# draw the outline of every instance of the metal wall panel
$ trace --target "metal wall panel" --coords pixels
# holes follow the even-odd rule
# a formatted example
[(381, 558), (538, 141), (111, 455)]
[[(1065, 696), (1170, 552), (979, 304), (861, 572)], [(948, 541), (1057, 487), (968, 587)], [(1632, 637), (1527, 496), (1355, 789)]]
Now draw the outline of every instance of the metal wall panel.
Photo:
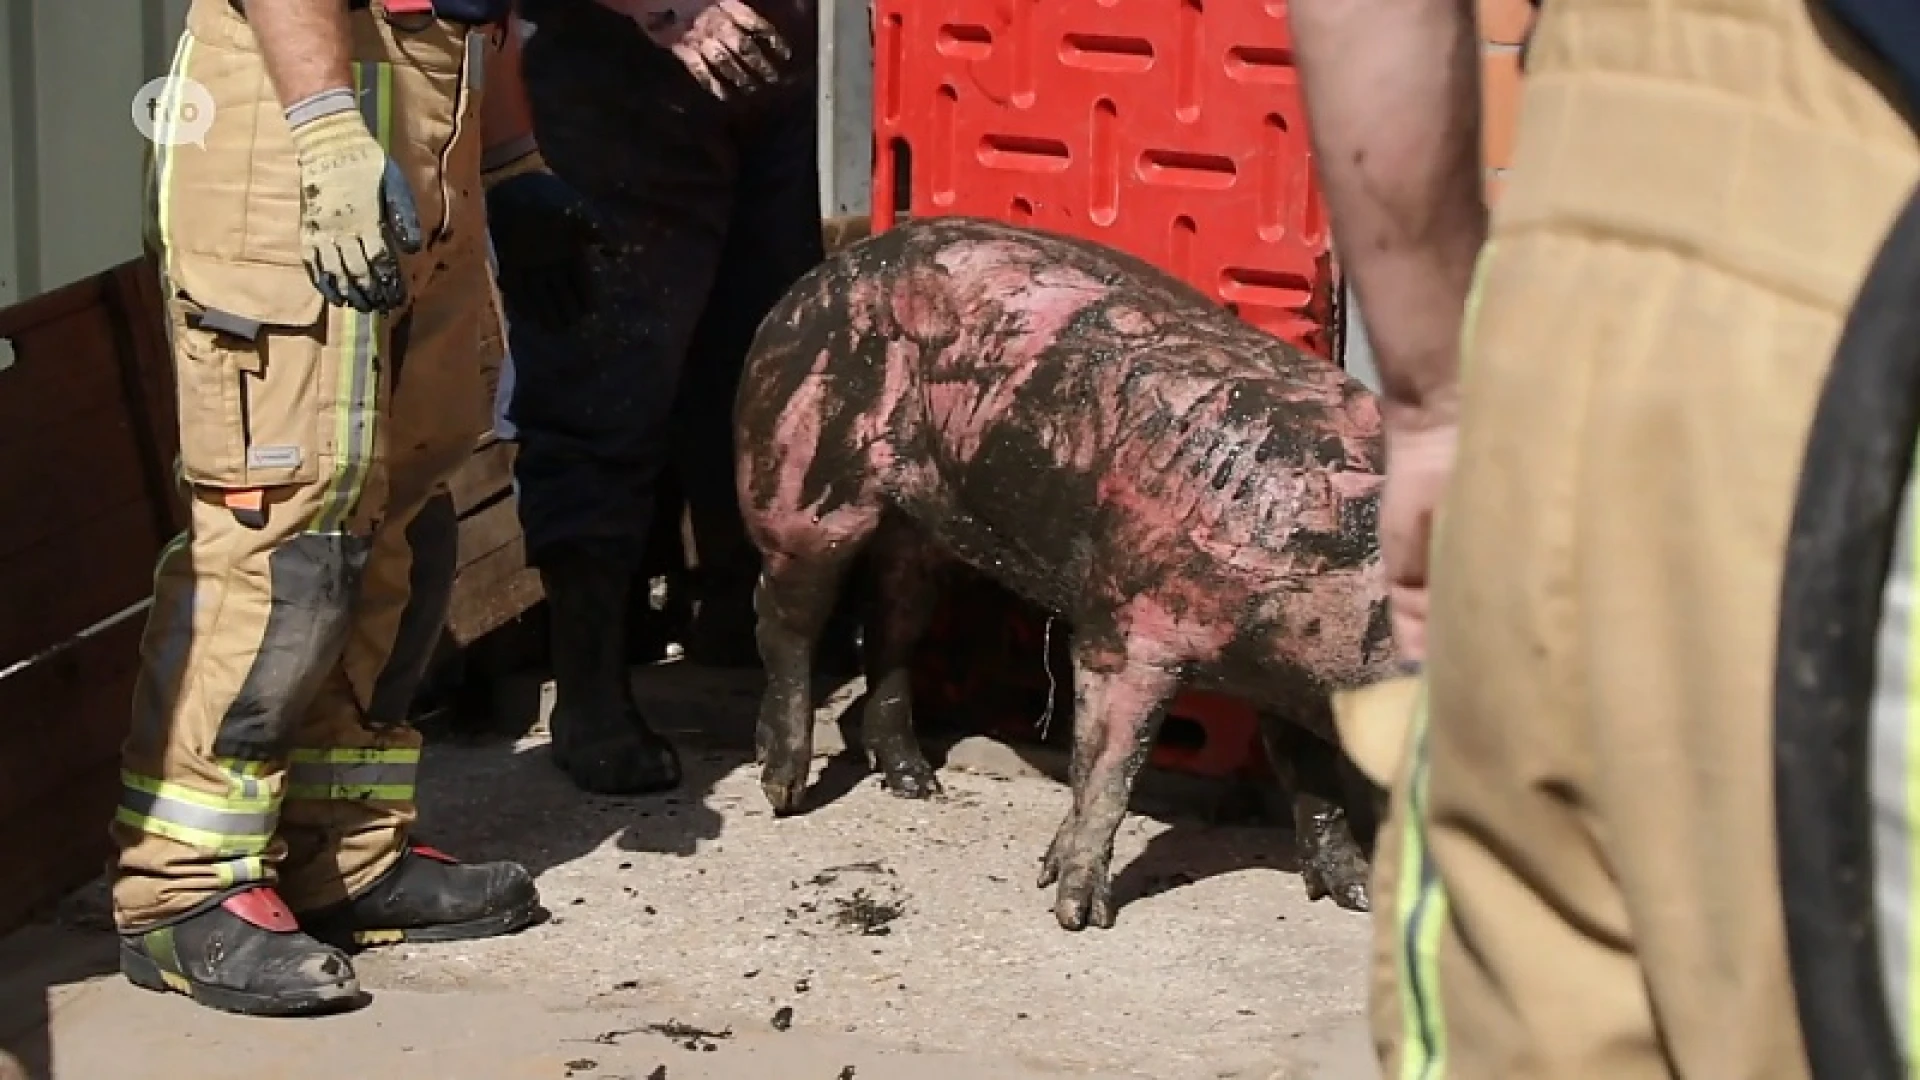
[(823, 217), (869, 213), (873, 142), (871, 0), (820, 0), (820, 80), (818, 96), (819, 165)]
[(5, 73), (0, 79), (0, 307), (112, 267), (139, 254), (143, 141), (130, 120), (131, 99), (146, 81), (165, 72), (188, 0), (0, 0), (0, 61)]

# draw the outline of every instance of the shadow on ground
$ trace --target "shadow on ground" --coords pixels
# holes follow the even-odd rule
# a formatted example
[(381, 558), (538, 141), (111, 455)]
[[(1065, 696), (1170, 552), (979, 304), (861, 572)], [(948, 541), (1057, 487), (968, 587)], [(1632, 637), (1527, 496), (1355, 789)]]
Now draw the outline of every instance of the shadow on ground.
[[(541, 737), (542, 691), (532, 677), (500, 690), (492, 732), (436, 741), (423, 772), (420, 838), (468, 860), (514, 859), (537, 874), (568, 863), (611, 840), (619, 850), (689, 857), (720, 837), (728, 815), (771, 815), (763, 799), (715, 795), (715, 783), (752, 762), (753, 731), (762, 682), (758, 673), (667, 663), (636, 670), (635, 695), (645, 713), (681, 748), (686, 777), (680, 789), (668, 794), (626, 798), (579, 794), (555, 766)], [(1297, 871), (1291, 830), (1272, 822), (1286, 820), (1282, 795), (1245, 781), (1214, 780), (1149, 770), (1136, 787), (1133, 810), (1169, 824), (1140, 856), (1116, 868), (1115, 897), (1122, 904), (1242, 869)], [(802, 815), (837, 802), (870, 777), (867, 762), (859, 747), (858, 719), (865, 697), (859, 681), (823, 685), (816, 683), (816, 758), (820, 760)], [(923, 742), (933, 765), (1004, 776), (1043, 776), (1065, 783), (1067, 754), (1051, 746), (1016, 745), (947, 730), (928, 733)], [(466, 757), (455, 782), (435, 773), (432, 754), (457, 749)], [(1029, 836), (1036, 871), (1050, 835)], [(1217, 830), (1220, 825), (1269, 825), (1260, 829)]]
[(53, 1075), (50, 1019), (61, 990), (118, 971), (116, 940), (103, 923), (65, 925), (50, 920), (32, 925), (0, 941), (0, 1080), (14, 1080), (17, 1074), (37, 1080)]
[[(720, 840), (730, 820), (773, 815), (752, 785), (718, 783), (752, 762), (752, 734), (762, 681), (756, 672), (705, 670), (676, 662), (636, 670), (636, 696), (653, 720), (682, 749), (686, 781), (673, 793), (632, 799), (584, 795), (553, 765), (540, 730), (542, 687), (536, 675), (522, 678), (526, 686), (497, 688), (493, 731), (434, 737), (422, 775), (421, 818), (416, 837), (467, 860), (513, 859), (540, 876), (611, 844), (617, 851), (690, 858)], [(1260, 823), (1267, 801), (1244, 787), (1149, 770), (1137, 789), (1133, 809), (1170, 826), (1149, 838), (1145, 850), (1116, 868), (1115, 897), (1124, 909), (1130, 902), (1244, 870), (1295, 871), (1292, 837), (1283, 827), (1215, 828)], [(65, 989), (118, 970), (104, 884), (97, 882), (64, 901), (54, 916), (0, 943), (0, 1040), (32, 1078), (52, 1075), (49, 1022)], [(869, 779), (864, 755), (857, 751), (860, 685), (821, 686), (815, 753), (823, 758), (809, 793), (808, 811), (831, 805)], [(1057, 750), (935, 731), (924, 739), (930, 759), (939, 767), (998, 776), (1045, 776), (1064, 781), (1066, 756)], [(1049, 835), (1011, 836), (1015, 849), (1029, 848), (1035, 873)], [(558, 887), (548, 897), (554, 921), (565, 920), (577, 898)], [(896, 840), (903, 850), (919, 840), (903, 833)], [(1051, 902), (1036, 892), (1037, 908)]]

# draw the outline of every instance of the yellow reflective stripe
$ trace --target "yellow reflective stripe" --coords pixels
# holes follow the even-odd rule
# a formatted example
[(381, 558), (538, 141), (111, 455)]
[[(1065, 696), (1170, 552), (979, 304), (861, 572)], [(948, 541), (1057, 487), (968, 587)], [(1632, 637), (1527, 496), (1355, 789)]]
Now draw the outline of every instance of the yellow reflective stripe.
[(417, 788), (412, 784), (361, 784), (343, 781), (335, 783), (289, 784), (287, 799), (299, 801), (345, 801), (412, 802)]
[(1396, 898), (1396, 963), (1404, 1034), (1399, 1080), (1440, 1080), (1446, 1076), (1446, 1031), (1440, 993), (1437, 956), (1440, 931), (1446, 922), (1448, 901), (1427, 843), (1428, 775), (1428, 705), (1426, 684), (1423, 679), (1415, 709), (1410, 753), (1415, 754), (1408, 778), (1409, 790)]
[(421, 749), (416, 748), (345, 748), (320, 750), (310, 749), (294, 750), (290, 756), (291, 764), (417, 764), (421, 758)]
[(1458, 363), (1461, 377), (1465, 376), (1472, 353), (1473, 340), (1477, 327), (1482, 297), (1486, 280), (1489, 275), (1495, 249), (1492, 240), (1487, 240), (1477, 254), (1470, 278), (1469, 287), (1465, 297), (1460, 333), (1460, 351)]
[(258, 854), (216, 863), (214, 867), (219, 887), (224, 889), (241, 884), (267, 880), (266, 863)]
[(270, 794), (247, 795), (236, 792), (225, 795), (211, 794), (123, 770), (122, 781), (126, 788), (170, 801), (188, 804), (200, 809), (218, 813), (248, 815), (271, 814), (277, 802)]
[(271, 839), (271, 833), (226, 834), (195, 827), (166, 816), (145, 812), (134, 806), (122, 805), (115, 810), (115, 820), (137, 830), (171, 839), (183, 844), (225, 856), (249, 856), (264, 852)]
[[(359, 503), (372, 458), (376, 434), (379, 389), (376, 356), (380, 338), (379, 317), (347, 308), (333, 310), (328, 342), (340, 350), (335, 405), (334, 476), (312, 527), (315, 533), (341, 532)], [(365, 122), (383, 150), (392, 147), (393, 72), (390, 65), (368, 61), (354, 66), (354, 80)]]
[(414, 780), (421, 755), (419, 748), (384, 749), (370, 748), (348, 748), (323, 750), (298, 750), (293, 753), (289, 767), (287, 798), (303, 800), (339, 800), (407, 802), (413, 799), (415, 789)]
[(170, 81), (160, 98), (155, 119), (154, 158), (154, 174), (157, 187), (155, 202), (157, 233), (164, 251), (170, 247), (170, 202), (173, 174), (172, 136), (176, 127), (179, 102), (177, 90), (183, 85), (181, 80), (188, 78), (194, 43), (191, 33), (182, 32), (169, 71)]

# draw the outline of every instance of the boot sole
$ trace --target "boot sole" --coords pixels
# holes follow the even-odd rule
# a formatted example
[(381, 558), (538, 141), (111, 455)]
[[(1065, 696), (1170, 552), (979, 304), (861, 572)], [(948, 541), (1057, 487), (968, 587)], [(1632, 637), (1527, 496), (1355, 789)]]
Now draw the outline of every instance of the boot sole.
[(183, 975), (168, 972), (143, 953), (122, 943), (121, 950), (121, 968), (124, 976), (135, 986), (157, 992), (182, 994), (200, 1005), (223, 1012), (256, 1017), (293, 1017), (322, 1015), (346, 1011), (361, 1003), (365, 996), (355, 983), (347, 983), (294, 994), (268, 995), (205, 984)]
[(349, 935), (324, 935), (308, 931), (319, 940), (338, 947), (361, 949), (408, 943), (439, 943), (482, 939), (512, 934), (531, 925), (540, 911), (537, 899), (524, 905), (477, 919), (433, 926), (401, 929), (365, 929), (352, 931)]

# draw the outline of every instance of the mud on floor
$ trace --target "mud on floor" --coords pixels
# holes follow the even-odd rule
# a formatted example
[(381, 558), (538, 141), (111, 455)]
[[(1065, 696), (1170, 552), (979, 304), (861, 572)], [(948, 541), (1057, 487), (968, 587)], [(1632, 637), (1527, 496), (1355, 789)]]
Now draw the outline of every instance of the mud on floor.
[(1066, 933), (1053, 921), (1051, 891), (1034, 888), (1039, 858), (1068, 804), (1066, 788), (1046, 780), (944, 771), (947, 794), (925, 803), (897, 799), (843, 758), (816, 763), (817, 808), (796, 818), (774, 819), (743, 753), (689, 753), (687, 787), (670, 797), (613, 800), (575, 794), (531, 738), (517, 746), (433, 747), (424, 770), (423, 838), (469, 858), (517, 857), (535, 870), (552, 919), (511, 940), (369, 953), (359, 964), (373, 988), (509, 988), (599, 1008), (651, 1000), (685, 1002), (686, 1053), (696, 1053), (746, 1023), (761, 1032), (854, 1033), (909, 1047), (1009, 1055), (1035, 1065), (1166, 1079), (1299, 1075), (1300, 1048), (1356, 1027), (1363, 1000), (1365, 917), (1305, 901), (1286, 833), (1269, 827), (1217, 827), (1131, 815), (1121, 829), (1115, 861), (1123, 907), (1114, 930)]

